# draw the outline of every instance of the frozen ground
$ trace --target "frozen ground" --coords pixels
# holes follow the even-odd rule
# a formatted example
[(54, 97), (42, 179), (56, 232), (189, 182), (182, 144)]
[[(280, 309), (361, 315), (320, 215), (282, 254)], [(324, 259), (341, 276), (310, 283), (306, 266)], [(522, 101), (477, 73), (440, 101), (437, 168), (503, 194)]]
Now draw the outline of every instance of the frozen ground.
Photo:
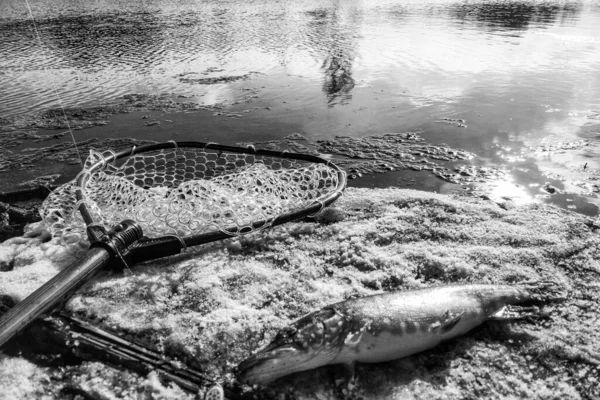
[[(567, 294), (565, 300), (544, 305), (539, 319), (508, 323), (489, 322), (462, 337), (425, 352), (400, 360), (357, 367), (357, 385), (349, 391), (341, 368), (329, 366), (288, 376), (265, 388), (241, 387), (248, 397), (273, 398), (284, 392), (288, 398), (400, 398), (457, 399), (473, 398), (590, 399), (600, 397), (600, 340), (597, 328), (600, 323), (600, 277), (598, 225), (592, 218), (542, 204), (518, 206), (512, 203), (443, 195), (411, 190), (349, 188), (335, 207), (316, 221), (293, 222), (267, 232), (189, 251), (183, 255), (135, 266), (129, 273), (103, 276), (90, 283), (66, 305), (67, 310), (107, 330), (144, 342), (161, 352), (194, 365), (231, 387), (235, 386), (235, 365), (270, 340), (279, 329), (310, 311), (351, 296), (459, 282), (516, 284), (552, 280)], [(178, 387), (164, 387), (153, 373), (144, 377), (96, 362), (69, 364), (48, 361), (51, 356), (20, 355), (12, 348), (9, 355), (0, 355), (0, 392), (8, 398), (61, 398), (79, 396), (87, 398), (192, 398)], [(0, 243), (0, 293), (19, 301), (73, 260), (73, 256), (52, 242), (20, 237)], [(31, 234), (40, 232), (39, 226), (32, 225)]]

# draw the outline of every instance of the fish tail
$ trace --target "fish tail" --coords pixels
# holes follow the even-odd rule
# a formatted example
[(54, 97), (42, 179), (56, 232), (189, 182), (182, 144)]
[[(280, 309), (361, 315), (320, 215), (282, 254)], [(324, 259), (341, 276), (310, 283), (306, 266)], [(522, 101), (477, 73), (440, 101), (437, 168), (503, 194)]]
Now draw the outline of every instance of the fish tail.
[(527, 288), (523, 287), (503, 285), (492, 285), (480, 293), (480, 298), (482, 299), (484, 304), (488, 304), (492, 310), (497, 310), (502, 308), (507, 305), (514, 305), (530, 301), (532, 297), (530, 292)]
[(533, 281), (525, 282), (518, 285), (487, 285), (483, 286), (475, 285), (472, 293), (485, 302), (500, 303), (514, 305), (527, 302), (536, 302), (545, 303), (565, 300), (567, 296), (567, 291), (565, 287), (557, 282), (548, 280), (542, 281)]
[(545, 303), (554, 302), (560, 302), (566, 300), (568, 297), (568, 291), (566, 287), (555, 281), (549, 280), (543, 280), (541, 281), (534, 281), (526, 282), (520, 285), (522, 289), (526, 290), (529, 295), (528, 301)]

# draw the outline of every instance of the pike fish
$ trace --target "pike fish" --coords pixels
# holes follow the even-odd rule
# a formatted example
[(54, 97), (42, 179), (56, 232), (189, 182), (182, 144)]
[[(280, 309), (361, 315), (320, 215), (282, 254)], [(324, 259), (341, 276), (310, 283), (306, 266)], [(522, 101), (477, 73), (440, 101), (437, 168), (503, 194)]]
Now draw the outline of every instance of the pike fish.
[(380, 294), (347, 300), (327, 306), (301, 318), (279, 332), (270, 344), (238, 365), (238, 378), (243, 382), (265, 384), (286, 375), (330, 364), (377, 363), (401, 358), (433, 347), (441, 342), (463, 334), (489, 319), (500, 318), (506, 306), (521, 303), (534, 298), (528, 287), (477, 284), (479, 285), (454, 285)]

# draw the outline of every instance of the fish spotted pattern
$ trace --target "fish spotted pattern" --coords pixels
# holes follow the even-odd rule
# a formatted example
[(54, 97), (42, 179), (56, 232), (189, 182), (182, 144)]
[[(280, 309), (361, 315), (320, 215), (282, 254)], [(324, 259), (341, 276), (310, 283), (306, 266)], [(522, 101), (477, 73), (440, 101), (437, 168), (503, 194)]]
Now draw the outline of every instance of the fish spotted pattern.
[(329, 364), (375, 363), (401, 358), (434, 347), (442, 341), (464, 334), (488, 319), (501, 314), (505, 306), (516, 304), (532, 299), (532, 295), (527, 288), (502, 285), (455, 285), (373, 295), (339, 302), (307, 315), (280, 331), (269, 345), (244, 361), (238, 367), (240, 380), (250, 383), (268, 383), (283, 376)]

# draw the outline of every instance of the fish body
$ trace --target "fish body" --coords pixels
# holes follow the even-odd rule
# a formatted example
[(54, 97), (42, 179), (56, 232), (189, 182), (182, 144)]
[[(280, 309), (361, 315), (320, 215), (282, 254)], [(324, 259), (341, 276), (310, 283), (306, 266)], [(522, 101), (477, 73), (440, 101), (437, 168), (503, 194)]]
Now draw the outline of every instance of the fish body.
[(526, 288), (502, 285), (451, 285), (446, 286), (380, 294), (352, 299), (333, 304), (301, 318), (279, 332), (269, 345), (244, 361), (238, 367), (240, 380), (250, 383), (266, 383), (289, 374), (330, 364), (373, 363), (398, 359), (434, 347), (442, 341), (464, 334), (491, 317), (500, 314), (506, 305), (517, 304), (531, 299), (531, 295)]

